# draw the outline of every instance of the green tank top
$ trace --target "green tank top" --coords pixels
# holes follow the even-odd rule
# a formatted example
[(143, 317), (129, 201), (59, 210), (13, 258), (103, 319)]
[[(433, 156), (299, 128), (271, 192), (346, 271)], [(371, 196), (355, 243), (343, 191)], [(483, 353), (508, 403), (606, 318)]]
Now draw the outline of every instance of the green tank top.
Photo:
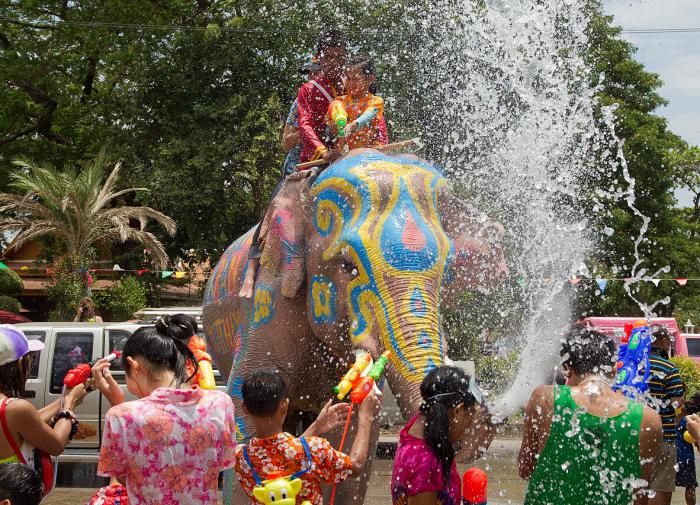
[(615, 417), (602, 418), (587, 413), (574, 402), (569, 386), (554, 386), (554, 409), (550, 433), (529, 483), (525, 498), (525, 505), (629, 505), (632, 501), (632, 492), (641, 477), (639, 434), (644, 406), (630, 401), (626, 410)]

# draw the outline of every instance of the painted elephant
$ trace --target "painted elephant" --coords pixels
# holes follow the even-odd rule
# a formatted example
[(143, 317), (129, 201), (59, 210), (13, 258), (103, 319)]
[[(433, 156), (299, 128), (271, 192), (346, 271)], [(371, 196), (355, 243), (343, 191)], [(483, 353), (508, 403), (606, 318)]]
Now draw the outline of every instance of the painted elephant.
[[(316, 177), (286, 182), (264, 218), (260, 236), (264, 246), (252, 300), (236, 296), (242, 282), (252, 230), (231, 244), (213, 271), (205, 293), (204, 321), (209, 343), (222, 374), (230, 369), (229, 390), (237, 407), (237, 439), (251, 435), (251, 427), (242, 414), (240, 388), (243, 376), (260, 367), (274, 366), (283, 372), (290, 388), (290, 410), (317, 412), (332, 394), (332, 388), (354, 360), (353, 349), (363, 349), (376, 357), (386, 349), (392, 352), (387, 378), (405, 417), (414, 412), (420, 403), (419, 384), (428, 371), (446, 361), (446, 344), (440, 316), (441, 294), (448, 299), (467, 287), (494, 283), (506, 270), (500, 243), (503, 227), (456, 200), (438, 169), (413, 156), (392, 156), (371, 150), (354, 150)], [(361, 478), (338, 487), (337, 504), (362, 503), (368, 478)], [(488, 446), (492, 437), (486, 429), (471, 434), (462, 459), (475, 459), (481, 446)], [(233, 499), (226, 494), (228, 503), (247, 503), (238, 490), (232, 489)]]

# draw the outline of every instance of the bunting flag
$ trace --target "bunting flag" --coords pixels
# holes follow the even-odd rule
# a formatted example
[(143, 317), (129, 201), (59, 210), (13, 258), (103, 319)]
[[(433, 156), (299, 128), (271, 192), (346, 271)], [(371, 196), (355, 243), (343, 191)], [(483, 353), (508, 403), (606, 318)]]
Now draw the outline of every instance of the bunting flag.
[(0, 269), (9, 269), (9, 267), (7, 265), (0, 261)]
[(175, 278), (178, 279), (184, 278), (186, 276), (186, 272), (182, 271), (176, 271), (174, 274)]
[(50, 268), (46, 268), (46, 274), (52, 276), (53, 276), (55, 272), (54, 269)]
[(650, 279), (650, 283), (651, 282), (656, 286), (654, 287), (658, 287), (659, 284), (661, 279), (657, 279), (659, 278), (655, 279)]
[(687, 278), (677, 278), (679, 279), (675, 279), (677, 283), (681, 286), (685, 286), (687, 284), (688, 280)]
[(573, 287), (581, 282), (581, 279), (577, 277), (575, 277), (571, 279), (570, 278), (569, 282)]
[(604, 293), (608, 283), (608, 280), (606, 279), (596, 279), (596, 282), (600, 290), (601, 294)]
[(137, 275), (140, 276), (149, 271), (148, 269), (138, 269), (140, 270), (136, 270)]
[(117, 271), (123, 271), (123, 269), (117, 264), (115, 264), (112, 269), (112, 270)]
[(174, 271), (161, 271), (161, 278), (167, 278), (173, 275), (174, 273)]

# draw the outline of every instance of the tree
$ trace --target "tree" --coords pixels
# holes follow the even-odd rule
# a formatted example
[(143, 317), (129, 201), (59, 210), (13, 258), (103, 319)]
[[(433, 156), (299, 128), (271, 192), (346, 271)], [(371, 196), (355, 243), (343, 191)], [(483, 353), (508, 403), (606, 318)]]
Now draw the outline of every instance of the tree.
[[(70, 168), (62, 172), (48, 164), (37, 163), (26, 159), (19, 159), (14, 162), (20, 169), (10, 175), (10, 187), (19, 193), (0, 193), (0, 233), (15, 235), (6, 248), (10, 250), (18, 248), (27, 242), (49, 236), (55, 241), (60, 251), (71, 261), (91, 256), (99, 245), (109, 245), (131, 241), (149, 249), (157, 266), (167, 266), (168, 257), (162, 244), (153, 233), (145, 229), (150, 221), (154, 221), (172, 235), (176, 228), (175, 222), (164, 214), (149, 207), (122, 205), (119, 200), (136, 193), (148, 191), (144, 188), (116, 189), (121, 164), (117, 163), (105, 180), (104, 171), (106, 160), (103, 150), (96, 159), (85, 164), (82, 169)], [(131, 226), (135, 221), (139, 227)]]

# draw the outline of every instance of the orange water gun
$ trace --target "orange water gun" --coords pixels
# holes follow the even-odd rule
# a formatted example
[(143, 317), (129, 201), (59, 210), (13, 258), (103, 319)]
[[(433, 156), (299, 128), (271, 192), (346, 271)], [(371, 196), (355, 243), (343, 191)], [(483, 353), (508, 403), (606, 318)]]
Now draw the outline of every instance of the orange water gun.
[(342, 101), (336, 99), (331, 103), (330, 108), (330, 113), (331, 119), (338, 129), (338, 136), (342, 138), (346, 136), (345, 129), (347, 125), (348, 119), (348, 115), (343, 105)]
[(362, 353), (357, 356), (355, 362), (347, 373), (343, 377), (337, 386), (335, 386), (334, 391), (336, 393), (339, 400), (343, 400), (360, 382), (362, 378), (361, 376), (365, 369), (368, 367), (372, 360), (369, 353)]
[[(192, 381), (197, 383), (200, 388), (212, 390), (216, 389), (216, 385), (213, 371), (212, 358), (206, 351), (206, 341), (197, 335), (193, 335), (188, 343), (188, 347), (194, 355), (198, 366), (197, 371)], [(194, 365), (188, 362), (187, 369), (190, 376), (194, 371)]]

